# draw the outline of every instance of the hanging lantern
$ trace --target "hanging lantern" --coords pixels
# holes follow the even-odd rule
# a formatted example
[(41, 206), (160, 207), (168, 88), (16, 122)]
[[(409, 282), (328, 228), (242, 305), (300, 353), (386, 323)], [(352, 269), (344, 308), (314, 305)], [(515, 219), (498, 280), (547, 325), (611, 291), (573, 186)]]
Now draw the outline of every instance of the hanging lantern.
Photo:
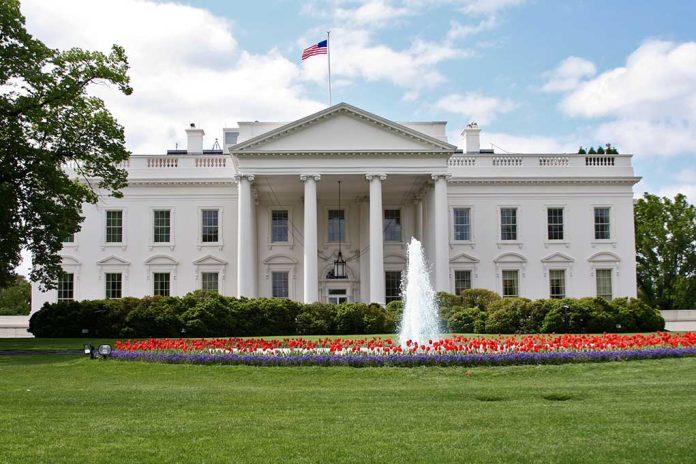
[[(342, 256), (341, 245), (343, 232), (343, 228), (339, 227), (339, 244), (337, 257), (334, 262), (333, 271), (333, 278), (338, 279), (342, 279), (347, 278), (346, 271), (346, 262)], [(341, 182), (339, 179), (338, 184), (338, 205), (339, 211), (341, 211), (340, 206), (341, 191), (340, 186)], [(344, 225), (340, 222), (339, 222), (339, 226)], [(339, 221), (343, 220), (339, 218)]]

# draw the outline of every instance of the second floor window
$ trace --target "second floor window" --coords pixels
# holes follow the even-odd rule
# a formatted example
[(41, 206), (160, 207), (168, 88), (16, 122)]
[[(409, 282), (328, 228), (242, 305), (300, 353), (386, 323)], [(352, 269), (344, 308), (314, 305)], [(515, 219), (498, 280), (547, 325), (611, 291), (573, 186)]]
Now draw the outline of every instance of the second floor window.
[(106, 228), (105, 241), (108, 243), (119, 243), (123, 242), (123, 211), (119, 210), (110, 210), (106, 212)]
[(271, 242), (288, 242), (288, 231), (289, 219), (288, 210), (273, 210), (271, 214), (272, 218), (271, 229)]
[(201, 241), (204, 243), (217, 243), (219, 240), (219, 211), (216, 209), (206, 209), (202, 211), (202, 222)]
[(383, 225), (384, 233), (384, 241), (401, 241), (401, 211), (398, 209), (388, 209), (384, 211)]
[(345, 242), (345, 210), (332, 209), (328, 211), (328, 242)]
[(594, 210), (594, 224), (595, 240), (610, 240), (610, 208), (606, 207), (595, 207)]
[(170, 210), (155, 210), (153, 216), (154, 221), (153, 234), (153, 241), (156, 243), (166, 243), (170, 242), (171, 228), (171, 214)]
[(459, 241), (471, 241), (471, 235), (470, 208), (454, 208), (453, 213), (454, 235), (454, 240)]
[(506, 240), (515, 241), (517, 240), (517, 208), (500, 208), (501, 222), (501, 240), (506, 241)]
[(563, 208), (547, 208), (547, 227), (548, 231), (547, 240), (564, 240), (564, 234)]

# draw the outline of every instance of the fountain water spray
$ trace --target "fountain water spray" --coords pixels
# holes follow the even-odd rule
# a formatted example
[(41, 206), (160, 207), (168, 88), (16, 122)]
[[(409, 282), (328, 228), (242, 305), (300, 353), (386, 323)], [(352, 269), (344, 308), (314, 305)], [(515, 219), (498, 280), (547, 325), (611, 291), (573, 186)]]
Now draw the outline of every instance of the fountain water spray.
[(438, 340), (440, 336), (438, 310), (435, 293), (430, 283), (428, 271), (421, 242), (413, 237), (408, 246), (408, 260), (406, 274), (402, 282), (403, 313), (399, 329), (399, 343), (404, 348), (408, 339), (421, 345), (427, 345), (429, 340)]

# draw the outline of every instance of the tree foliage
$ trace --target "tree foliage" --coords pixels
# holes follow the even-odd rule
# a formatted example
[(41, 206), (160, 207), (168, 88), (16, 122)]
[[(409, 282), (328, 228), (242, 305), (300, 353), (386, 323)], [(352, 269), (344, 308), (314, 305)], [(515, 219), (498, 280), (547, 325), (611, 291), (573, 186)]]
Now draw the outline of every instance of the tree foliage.
[(30, 312), (31, 290), (31, 286), (24, 276), (16, 275), (11, 284), (4, 288), (0, 289), (0, 315), (28, 315)]
[(672, 200), (666, 197), (661, 198), (647, 193), (635, 203), (635, 222), (637, 261), (637, 276), (640, 295), (650, 305), (664, 310), (675, 309), (691, 309), (696, 307), (696, 207), (688, 203), (684, 195), (679, 194)]
[[(3, 0), (0, 4), (0, 166), (0, 280), (0, 287), (11, 281), (13, 269), (21, 262), (20, 250), (25, 247), (33, 256), (33, 267), (30, 278), (51, 289), (60, 271), (59, 252), (63, 238), (80, 230), (82, 203), (96, 203), (99, 194), (120, 195), (119, 190), (126, 185), (127, 173), (116, 166), (130, 156), (125, 147), (124, 131), (105, 106), (103, 100), (87, 93), (91, 84), (113, 84), (126, 96), (132, 92), (129, 82), (127, 58), (123, 49), (115, 44), (109, 54), (75, 48), (65, 51), (51, 49), (28, 33), (17, 0)], [(70, 178), (64, 168), (69, 163), (80, 178)]]

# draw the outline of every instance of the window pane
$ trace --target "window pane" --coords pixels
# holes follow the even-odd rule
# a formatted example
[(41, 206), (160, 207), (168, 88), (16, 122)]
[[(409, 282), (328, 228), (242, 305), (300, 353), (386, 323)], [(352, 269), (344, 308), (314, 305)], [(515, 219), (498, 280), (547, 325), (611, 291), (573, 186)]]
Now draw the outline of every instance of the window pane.
[(341, 210), (328, 210), (328, 242), (345, 242), (345, 212), (342, 208)]
[(289, 216), (287, 210), (273, 210), (272, 213), (271, 238), (271, 242), (288, 242), (288, 222)]
[(154, 210), (154, 235), (153, 239), (155, 243), (166, 243), (170, 242), (171, 216), (170, 210)]
[(383, 226), (384, 234), (384, 241), (401, 241), (401, 211), (398, 209), (390, 209), (388, 210), (384, 210)]
[(600, 208), (594, 208), (594, 217), (595, 239), (598, 240), (606, 240), (610, 239), (610, 208), (606, 207), (602, 207)]
[(515, 297), (519, 296), (519, 278), (518, 280), (519, 270), (502, 270), (503, 296), (506, 297)]
[(453, 212), (454, 234), (454, 239), (461, 241), (467, 241), (471, 240), (470, 227), (470, 208), (454, 208)]
[(170, 294), (170, 273), (154, 273), (153, 278), (154, 284), (153, 293), (154, 295), (169, 296)]
[(549, 270), (550, 294), (550, 298), (554, 298), (559, 299), (565, 298), (565, 270)]
[(386, 303), (388, 303), (395, 300), (399, 300), (401, 297), (401, 271), (385, 271), (385, 283)]
[(209, 291), (218, 292), (218, 286), (219, 278), (218, 280), (219, 274), (216, 272), (201, 272), (201, 289), (205, 291)]
[(595, 271), (596, 277), (597, 296), (603, 298), (607, 300), (611, 300), (613, 296), (612, 293), (612, 269), (598, 269)]
[(517, 240), (517, 208), (501, 208), (501, 240)]
[(461, 295), (463, 290), (470, 289), (471, 287), (471, 270), (455, 270), (454, 274), (455, 280), (455, 294), (459, 296)]
[(69, 234), (64, 238), (63, 243), (74, 243), (74, 234)]
[(289, 272), (272, 272), (272, 297), (283, 298), (289, 298)]
[(74, 299), (74, 274), (70, 273), (63, 272), (58, 278), (57, 285), (57, 293), (58, 301), (69, 301)]
[(205, 243), (215, 243), (219, 241), (218, 238), (219, 231), (218, 220), (218, 209), (213, 209), (211, 210), (202, 210), (202, 236), (201, 241)]
[(564, 237), (563, 210), (563, 208), (547, 208), (547, 215), (548, 240), (562, 240)]
[(120, 211), (106, 211), (106, 242), (111, 243), (122, 243), (123, 212), (119, 210)]
[(107, 299), (116, 298), (122, 298), (122, 273), (105, 273), (105, 296)]

